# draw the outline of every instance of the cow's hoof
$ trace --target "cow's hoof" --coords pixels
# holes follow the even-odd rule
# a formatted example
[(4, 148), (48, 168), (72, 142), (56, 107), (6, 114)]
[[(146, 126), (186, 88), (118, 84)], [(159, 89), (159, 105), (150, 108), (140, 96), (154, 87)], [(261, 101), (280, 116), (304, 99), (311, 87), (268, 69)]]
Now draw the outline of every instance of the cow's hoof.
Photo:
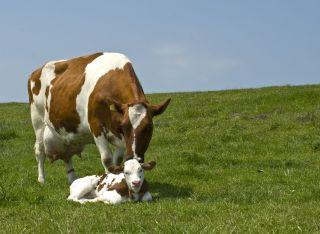
[(38, 177), (38, 182), (42, 184), (44, 184), (45, 180), (45, 178), (43, 177)]

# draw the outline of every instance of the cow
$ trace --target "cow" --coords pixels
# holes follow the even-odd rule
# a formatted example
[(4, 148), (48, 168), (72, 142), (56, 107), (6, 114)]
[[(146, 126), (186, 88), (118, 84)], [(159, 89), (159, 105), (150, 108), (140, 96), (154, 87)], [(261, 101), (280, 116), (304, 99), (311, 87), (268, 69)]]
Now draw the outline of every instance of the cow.
[[(38, 182), (45, 183), (44, 163), (46, 156), (50, 162), (60, 159), (65, 162), (67, 177), (70, 185), (77, 177), (72, 163), (72, 156), (81, 154), (87, 144), (93, 143), (97, 146), (101, 159), (102, 164), (106, 172), (112, 163), (119, 165), (122, 161), (134, 158), (144, 163), (144, 157), (153, 133), (153, 117), (163, 113), (166, 109), (171, 99), (169, 98), (157, 105), (149, 103), (134, 70), (131, 61), (124, 55), (119, 53), (103, 52), (75, 58), (68, 60), (51, 61), (33, 72), (28, 80), (28, 89), (31, 118), (36, 138), (34, 147), (38, 168)], [(109, 143), (116, 147), (112, 154)]]
[(68, 197), (69, 200), (81, 203), (92, 202), (102, 202), (112, 204), (117, 204), (129, 201), (152, 201), (152, 197), (149, 191), (149, 186), (144, 176), (144, 171), (153, 169), (156, 164), (155, 161), (140, 164), (136, 159), (130, 159), (124, 163), (124, 166), (111, 166), (109, 169), (109, 173), (99, 176), (95, 175), (83, 177), (75, 180), (70, 186), (70, 194)]

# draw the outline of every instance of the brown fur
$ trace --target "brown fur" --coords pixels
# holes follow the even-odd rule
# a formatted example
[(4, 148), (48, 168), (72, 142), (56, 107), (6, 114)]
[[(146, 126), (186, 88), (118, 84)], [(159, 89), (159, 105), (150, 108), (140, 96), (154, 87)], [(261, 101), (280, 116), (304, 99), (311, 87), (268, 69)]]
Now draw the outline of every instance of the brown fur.
[(101, 174), (99, 182), (97, 183), (99, 184), (106, 178), (107, 174), (106, 173), (102, 175)]
[[(41, 87), (41, 83), (40, 79), (42, 68), (41, 68), (39, 69), (38, 69), (32, 73), (28, 81), (28, 90), (29, 100), (29, 104), (33, 103), (33, 95), (38, 95), (40, 91)], [(35, 82), (35, 84), (31, 91), (31, 82)]]
[(49, 88), (51, 87), (47, 86), (45, 92), (45, 100), (46, 98), (45, 105), (46, 111), (48, 111), (48, 102)]
[(149, 191), (149, 184), (146, 180), (145, 178), (143, 182), (143, 183), (139, 192), (139, 200), (141, 200), (141, 199), (145, 193)]
[(97, 186), (98, 191), (100, 191), (106, 184), (107, 183), (102, 183)]
[(57, 73), (55, 78), (51, 82), (53, 85), (51, 89), (51, 98), (49, 118), (52, 123), (58, 132), (60, 128), (64, 128), (68, 132), (77, 132), (77, 128), (80, 122), (80, 118), (77, 112), (76, 107), (76, 97), (80, 92), (83, 84), (85, 80), (84, 72), (87, 65), (89, 63), (102, 54), (103, 53), (99, 53), (89, 56), (76, 58), (63, 62), (59, 62), (55, 64)]
[[(144, 119), (136, 131), (136, 136), (137, 143), (136, 152), (144, 162), (144, 154), (147, 149), (152, 136), (152, 120), (153, 116), (161, 113), (166, 109), (170, 101), (169, 99), (159, 105), (151, 105), (147, 100), (143, 90), (131, 64), (127, 63), (122, 69), (111, 70), (99, 79), (92, 93), (90, 94), (88, 102), (88, 120), (93, 135), (97, 137), (104, 133), (107, 137), (107, 131), (111, 131), (115, 137), (119, 138), (123, 135), (125, 139), (127, 151), (126, 161), (133, 155), (132, 149), (133, 135), (133, 130), (128, 117), (128, 109), (130, 105), (140, 103), (146, 106), (147, 110), (147, 118)], [(103, 53), (97, 53), (90, 55), (76, 58), (66, 61), (55, 63), (55, 77), (51, 82), (52, 88), (44, 87), (46, 100), (45, 105), (46, 110), (49, 111), (49, 119), (58, 133), (63, 128), (68, 132), (76, 133), (80, 122), (80, 117), (76, 108), (76, 99), (81, 90), (85, 80), (85, 76), (84, 72), (87, 65)], [(28, 84), (29, 99), (30, 105), (33, 101), (33, 95), (38, 95), (41, 88), (41, 84), (40, 79), (42, 68), (34, 71), (30, 77)], [(72, 145), (64, 152), (57, 152), (51, 156), (52, 161), (60, 158), (66, 161), (74, 154), (80, 154), (84, 147), (73, 147)], [(105, 165), (111, 165), (111, 158), (105, 158)], [(51, 96), (50, 109), (48, 101), (49, 91)], [(31, 81), (36, 82), (31, 91)], [(112, 138), (107, 140), (112, 142)]]
[(106, 74), (101, 77), (97, 83), (94, 89), (89, 98), (88, 111), (88, 120), (94, 136), (100, 136), (103, 131), (102, 127), (107, 127), (105, 128), (109, 130), (120, 139), (121, 130), (120, 128), (121, 120), (121, 115), (118, 113), (110, 111), (110, 105), (114, 104), (107, 97), (112, 97), (116, 102), (125, 103), (141, 102), (145, 102), (146, 100), (143, 90), (135, 74), (131, 64), (127, 63), (123, 69), (117, 69), (110, 71)]
[[(120, 183), (117, 183), (110, 187), (109, 190), (117, 190), (115, 191), (121, 195), (121, 196), (126, 197), (132, 199), (132, 197), (133, 191), (129, 190), (129, 188), (124, 178)], [(140, 202), (145, 193), (149, 191), (149, 185), (147, 181), (145, 180), (144, 180), (140, 190), (138, 193), (138, 199)]]
[(124, 178), (120, 183), (117, 183), (113, 185), (109, 188), (110, 191), (115, 190), (122, 196), (129, 197), (130, 194), (128, 186)]
[(114, 174), (118, 174), (122, 173), (124, 168), (122, 167), (124, 166), (119, 166), (113, 165), (109, 167), (108, 166), (108, 170), (109, 172)]

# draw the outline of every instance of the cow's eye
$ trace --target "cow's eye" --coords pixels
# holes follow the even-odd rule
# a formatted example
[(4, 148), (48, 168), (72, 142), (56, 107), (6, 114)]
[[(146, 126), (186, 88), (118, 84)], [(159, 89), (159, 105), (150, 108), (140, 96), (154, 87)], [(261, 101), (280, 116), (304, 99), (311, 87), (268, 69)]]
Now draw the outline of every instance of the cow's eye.
[(129, 172), (125, 172), (125, 175), (129, 175), (130, 173)]

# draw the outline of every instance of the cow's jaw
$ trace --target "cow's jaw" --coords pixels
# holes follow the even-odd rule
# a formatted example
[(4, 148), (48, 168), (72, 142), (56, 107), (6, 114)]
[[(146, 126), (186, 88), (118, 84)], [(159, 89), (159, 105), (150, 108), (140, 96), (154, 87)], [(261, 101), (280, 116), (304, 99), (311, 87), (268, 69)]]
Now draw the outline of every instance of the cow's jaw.
[(130, 107), (129, 108), (129, 119), (132, 126), (133, 135), (133, 139), (131, 148), (133, 153), (133, 157), (138, 160), (141, 160), (141, 158), (139, 158), (137, 153), (136, 150), (136, 141), (137, 143), (135, 131), (140, 125), (142, 120), (146, 117), (147, 113), (147, 109), (144, 105), (140, 104), (137, 104)]

